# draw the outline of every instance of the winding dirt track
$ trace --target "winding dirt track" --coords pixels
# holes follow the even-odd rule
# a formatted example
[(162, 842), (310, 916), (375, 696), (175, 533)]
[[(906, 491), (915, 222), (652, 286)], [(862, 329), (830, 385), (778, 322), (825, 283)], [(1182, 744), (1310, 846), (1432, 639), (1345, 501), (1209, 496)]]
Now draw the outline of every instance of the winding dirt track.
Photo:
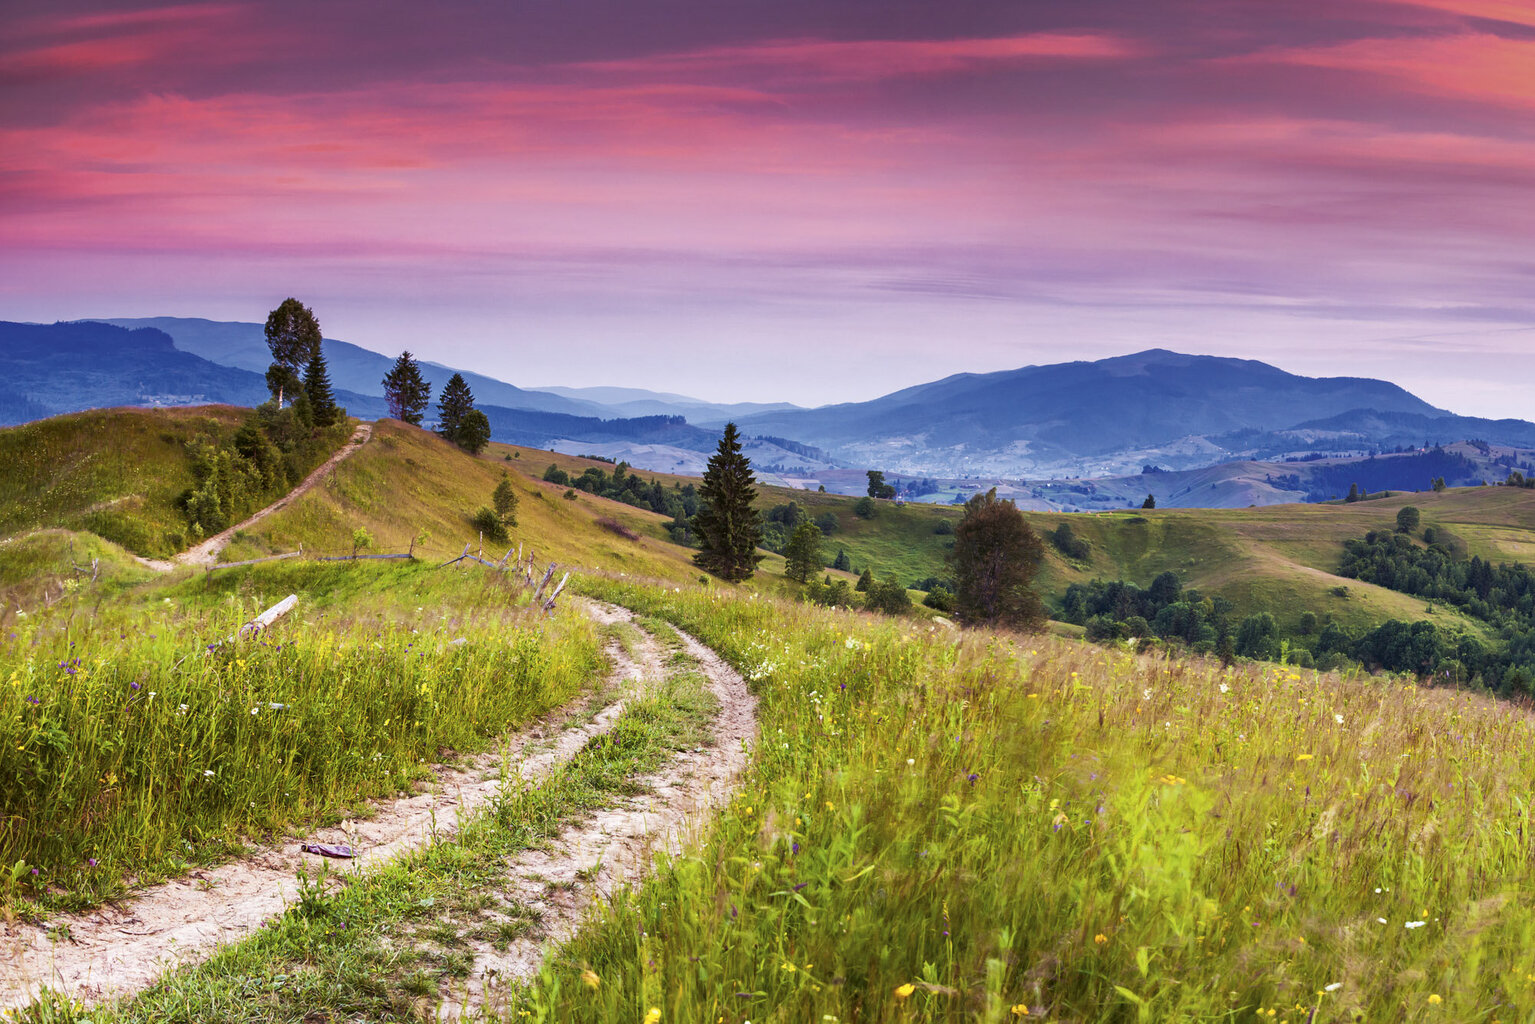
[[(655, 849), (680, 850), (690, 817), (724, 801), (747, 760), (746, 746), (756, 736), (755, 702), (741, 677), (710, 649), (684, 635), (684, 642), (720, 703), (711, 747), (675, 757), (662, 772), (639, 781), (648, 791), (565, 831), (551, 850), (528, 852), (510, 863), (502, 904), (538, 914), (542, 928), (502, 952), (477, 948), (476, 970), (463, 990), (447, 993), (441, 1015), (456, 1017), (467, 1007), (492, 1007), (502, 981), (531, 976), (549, 946), (570, 936), (593, 899), (643, 874)], [(53, 920), (48, 928), (18, 924), (0, 927), (0, 1009), (27, 1006), (45, 987), (79, 1001), (96, 1002), (139, 992), (175, 966), (205, 960), (217, 947), (244, 938), (278, 915), (298, 895), (296, 873), (301, 864), (316, 869), (321, 858), (303, 853), (296, 837), (246, 858), (147, 889), (126, 903)], [(502, 750), (480, 756), (464, 767), (440, 769), (430, 784), (414, 796), (376, 803), (373, 817), (310, 834), (305, 841), (351, 844), (360, 854), (345, 869), (354, 873), (453, 834), (460, 819), (487, 804), (500, 791), (502, 763), (514, 764), (520, 781), (536, 782), (578, 752), (591, 738), (611, 730), (624, 709), (624, 698), (665, 677), (661, 647), (646, 634), (636, 660), (615, 643), (607, 648), (615, 667), (604, 690), (507, 739)], [(603, 624), (632, 620), (626, 609), (591, 603), (587, 611)], [(616, 689), (620, 699), (601, 706)]]
[(314, 470), (294, 489), (268, 506), (258, 511), (243, 521), (166, 560), (138, 558), (139, 563), (161, 572), (169, 572), (182, 565), (209, 566), (216, 564), (218, 556), (231, 541), (237, 532), (246, 529), (287, 505), (310, 490), (342, 461), (350, 456), (371, 438), (372, 424), (359, 423), (348, 442), (331, 455), (325, 462)]

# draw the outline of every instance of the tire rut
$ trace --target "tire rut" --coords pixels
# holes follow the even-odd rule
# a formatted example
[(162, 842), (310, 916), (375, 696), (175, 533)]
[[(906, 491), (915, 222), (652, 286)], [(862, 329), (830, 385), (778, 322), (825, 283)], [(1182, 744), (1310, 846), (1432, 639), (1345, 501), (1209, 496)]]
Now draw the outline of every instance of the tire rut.
[(748, 760), (748, 746), (757, 739), (756, 703), (743, 678), (714, 651), (678, 629), (686, 653), (694, 659), (719, 704), (710, 748), (675, 755), (662, 771), (635, 780), (645, 792), (592, 815), (589, 819), (563, 831), (549, 849), (528, 851), (510, 861), (503, 891), (497, 895), (505, 912), (538, 920), (538, 928), (498, 950), (477, 939), (468, 945), (475, 961), (469, 977), (446, 993), (436, 1012), (437, 1020), (455, 1020), (467, 1016), (491, 1017), (509, 1010), (508, 999), (517, 984), (534, 977), (548, 952), (574, 935), (595, 902), (643, 878), (657, 853), (677, 854), (694, 838), (705, 814), (728, 801)]
[[(455, 833), (457, 821), (489, 803), (501, 791), (500, 769), (510, 763), (520, 780), (533, 783), (570, 758), (590, 740), (611, 730), (626, 707), (624, 698), (664, 671), (654, 640), (641, 645), (638, 661), (616, 643), (607, 645), (613, 668), (599, 690), (506, 738), (501, 748), (475, 757), (460, 767), (441, 767), (419, 793), (394, 800), (373, 802), (374, 814), (261, 849), (249, 856), (153, 886), (129, 899), (80, 914), (58, 916), (43, 926), (15, 923), (0, 926), (0, 1010), (28, 1005), (46, 988), (77, 1001), (96, 1002), (140, 992), (173, 968), (205, 959), (219, 947), (248, 936), (284, 911), (298, 896), (297, 870), (317, 867), (321, 859), (301, 851), (301, 842), (350, 844), (358, 856), (344, 864), (343, 874), (354, 874)], [(590, 614), (602, 623), (627, 621), (631, 616), (598, 606)]]

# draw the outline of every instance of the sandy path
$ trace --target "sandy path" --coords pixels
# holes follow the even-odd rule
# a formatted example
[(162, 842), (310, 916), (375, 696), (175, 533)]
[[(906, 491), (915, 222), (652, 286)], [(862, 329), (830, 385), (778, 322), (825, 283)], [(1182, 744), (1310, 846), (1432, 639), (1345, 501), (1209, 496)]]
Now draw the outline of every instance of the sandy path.
[[(317, 869), (323, 858), (301, 852), (299, 838), (293, 838), (251, 856), (147, 889), (121, 905), (105, 906), (87, 914), (58, 916), (45, 927), (14, 923), (0, 926), (0, 1010), (27, 1005), (46, 987), (77, 1000), (92, 1002), (140, 991), (176, 965), (203, 960), (218, 946), (244, 938), (278, 915), (297, 897), (297, 868)], [(603, 691), (506, 739), (502, 750), (481, 755), (462, 767), (441, 769), (421, 792), (401, 799), (377, 802), (372, 817), (307, 834), (302, 841), (351, 844), (359, 855), (352, 861), (328, 861), (331, 871), (358, 872), (454, 832), (459, 819), (491, 801), (499, 790), (503, 756), (523, 780), (537, 780), (579, 751), (591, 737), (610, 731), (625, 708), (622, 700), (603, 706), (604, 694), (629, 692), (663, 673), (658, 646), (650, 640), (635, 661), (616, 643), (607, 648), (615, 666)], [(601, 623), (630, 619), (625, 610), (596, 606), (589, 611)]]
[(447, 992), (437, 1014), (439, 1021), (505, 1012), (510, 987), (535, 975), (549, 949), (573, 936), (595, 901), (609, 897), (620, 886), (638, 881), (647, 873), (657, 852), (679, 853), (707, 820), (708, 812), (727, 801), (748, 761), (748, 746), (756, 740), (756, 702), (741, 676), (713, 651), (679, 630), (686, 651), (697, 663), (720, 706), (710, 747), (675, 756), (661, 772), (637, 780), (647, 791), (564, 831), (549, 849), (529, 851), (511, 861), (503, 890), (496, 894), (506, 916), (536, 916), (538, 928), (499, 951), (479, 940), (469, 943), (475, 959), (470, 977)]
[(296, 487), (286, 495), (237, 524), (178, 554), (170, 561), (140, 559), (141, 563), (161, 571), (168, 571), (178, 565), (208, 566), (215, 564), (219, 555), (238, 531), (246, 529), (273, 513), (283, 508), (310, 490), (338, 464), (357, 450), (371, 438), (372, 424), (360, 423), (348, 442), (340, 448), (324, 463), (313, 471)]

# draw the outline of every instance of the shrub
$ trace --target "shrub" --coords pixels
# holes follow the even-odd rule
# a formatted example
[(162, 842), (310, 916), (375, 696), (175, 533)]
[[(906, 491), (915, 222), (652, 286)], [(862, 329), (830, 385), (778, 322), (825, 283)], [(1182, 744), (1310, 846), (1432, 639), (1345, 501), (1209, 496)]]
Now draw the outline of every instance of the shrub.
[(854, 511), (857, 516), (864, 519), (872, 519), (876, 514), (876, 506), (872, 498), (864, 497), (858, 500), (854, 506)]
[(500, 541), (506, 540), (508, 536), (502, 521), (494, 509), (487, 506), (482, 506), (471, 516), (471, 524), (489, 540)]
[(873, 581), (865, 594), (865, 606), (869, 609), (892, 615), (898, 615), (910, 610), (912, 603), (906, 589), (898, 583), (891, 581)]
[(612, 533), (631, 541), (639, 540), (639, 534), (615, 519), (607, 517), (596, 520), (596, 525)]

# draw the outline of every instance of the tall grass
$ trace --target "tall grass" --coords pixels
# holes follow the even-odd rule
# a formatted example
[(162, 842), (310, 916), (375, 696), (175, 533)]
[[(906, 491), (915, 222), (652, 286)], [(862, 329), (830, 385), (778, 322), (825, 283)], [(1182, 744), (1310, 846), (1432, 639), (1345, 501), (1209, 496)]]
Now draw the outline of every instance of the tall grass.
[(664, 1020), (1255, 1020), (1517, 1020), (1535, 1014), (1535, 950), (1528, 781), (1535, 768), (1535, 729), (1524, 711), (1457, 692), (1426, 691), (1365, 679), (1333, 679), (1272, 666), (1227, 670), (1214, 663), (1147, 658), (1060, 641), (969, 636), (785, 605), (599, 583), (604, 596), (673, 620), (713, 644), (750, 677), (761, 701), (761, 740), (744, 787), (696, 855), (676, 860), (581, 933), (527, 994), (523, 1009), (539, 1020), (640, 1020), (654, 1007)]
[[(23, 622), (0, 637), (0, 905), (71, 906), (119, 893), (127, 876), (156, 877), (225, 855), (249, 838), (301, 821), (343, 813), (365, 797), (396, 791), (452, 751), (481, 748), (488, 738), (571, 699), (601, 666), (597, 636), (587, 619), (573, 614), (546, 619), (518, 609), (483, 576), (401, 569), (306, 567), (156, 589), (154, 604), (90, 621), (64, 614)], [(395, 583), (397, 592), (376, 601), (368, 614), (316, 613), (311, 603), (263, 637), (230, 642), (239, 625), (290, 585), (323, 585), (349, 576), (352, 589)], [(457, 594), (411, 611), (401, 599)]]

